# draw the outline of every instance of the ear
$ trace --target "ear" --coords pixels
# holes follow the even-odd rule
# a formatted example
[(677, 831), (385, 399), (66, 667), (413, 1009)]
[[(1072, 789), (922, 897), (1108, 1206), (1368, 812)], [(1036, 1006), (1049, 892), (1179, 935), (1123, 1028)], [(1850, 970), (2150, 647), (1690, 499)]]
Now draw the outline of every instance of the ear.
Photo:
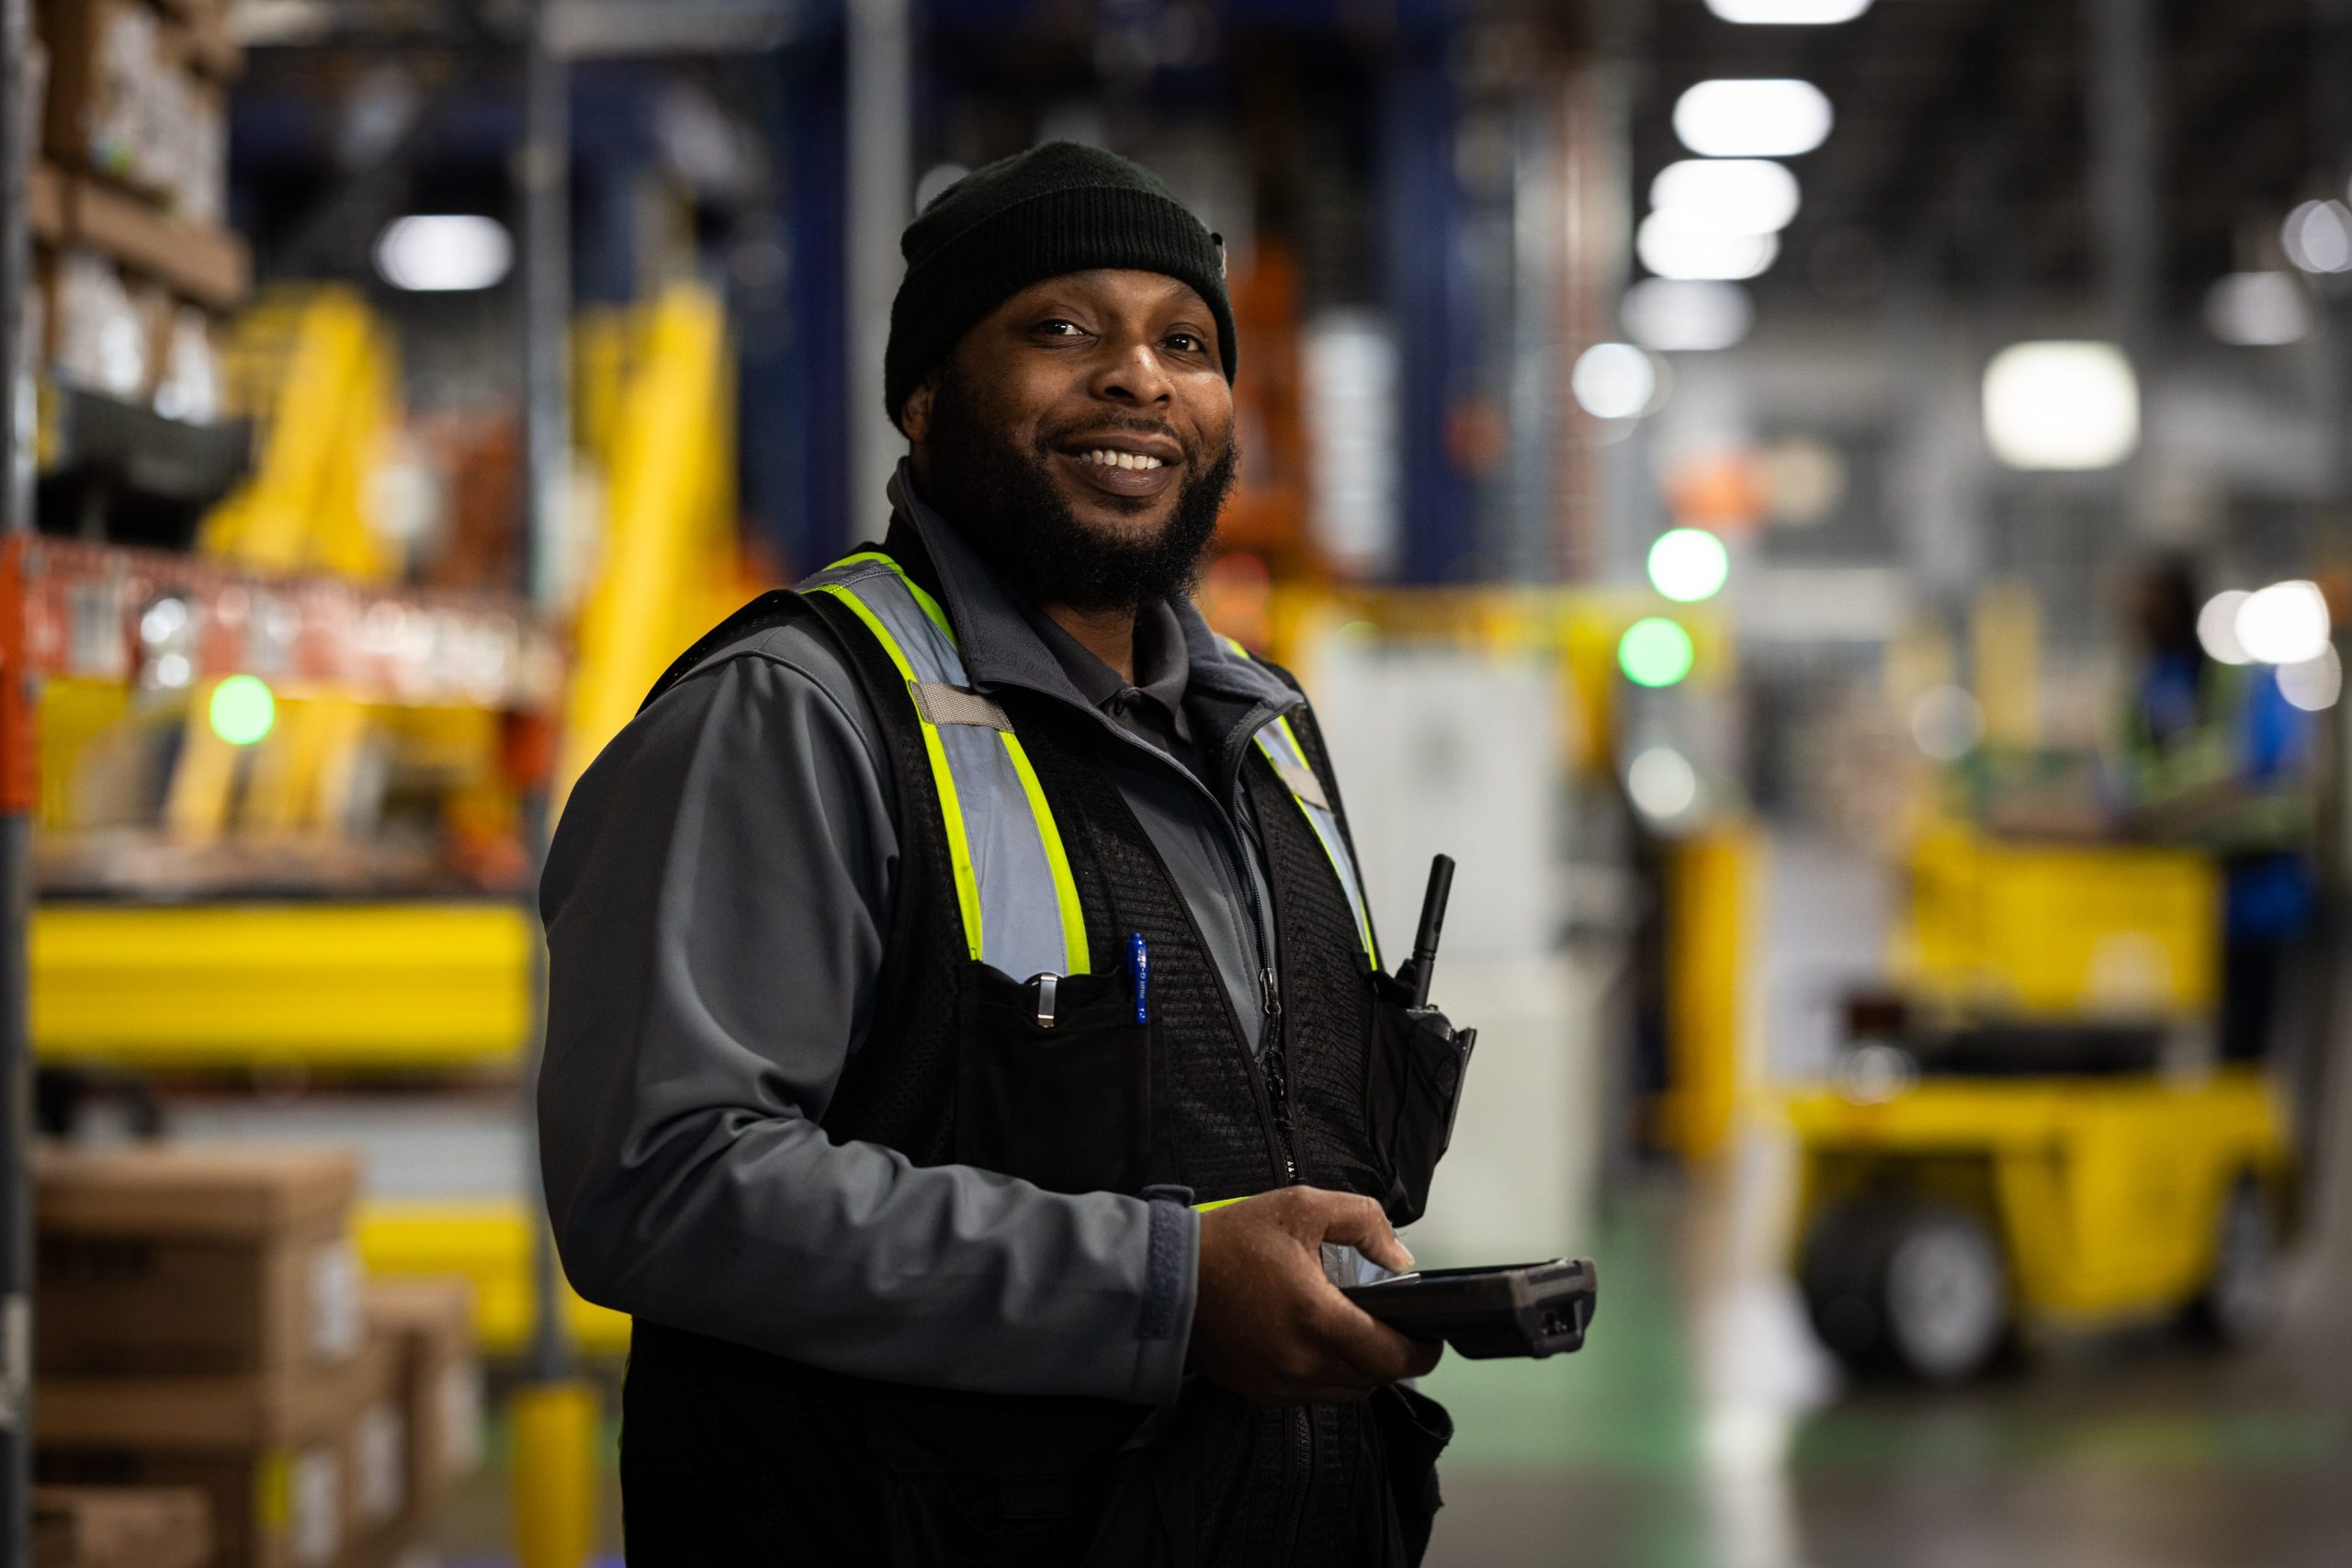
[(926, 375), (908, 397), (900, 411), (900, 427), (913, 446), (921, 446), (927, 438), (929, 422), (938, 385), (939, 372), (935, 369)]

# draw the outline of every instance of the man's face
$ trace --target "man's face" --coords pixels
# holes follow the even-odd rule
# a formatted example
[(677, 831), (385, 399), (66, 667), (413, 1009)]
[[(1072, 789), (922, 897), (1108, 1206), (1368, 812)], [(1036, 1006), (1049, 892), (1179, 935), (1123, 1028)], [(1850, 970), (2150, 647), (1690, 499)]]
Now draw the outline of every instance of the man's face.
[(921, 486), (979, 548), (1039, 599), (1086, 609), (1124, 608), (1186, 588), (1231, 482), (1233, 407), (1212, 312), (1190, 287), (1157, 273), (1104, 269), (1052, 278), (1014, 295), (967, 333), (941, 371), (912, 394), (903, 412)]

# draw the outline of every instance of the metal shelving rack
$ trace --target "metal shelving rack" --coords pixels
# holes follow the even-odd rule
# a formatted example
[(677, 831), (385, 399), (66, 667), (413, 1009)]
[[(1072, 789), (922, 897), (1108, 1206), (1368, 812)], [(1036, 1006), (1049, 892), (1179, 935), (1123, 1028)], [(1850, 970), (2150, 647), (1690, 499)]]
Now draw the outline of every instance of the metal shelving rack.
[[(27, 701), (25, 671), (0, 665), (0, 1568), (29, 1563), (30, 1547), (32, 1195), (28, 1160), (31, 1100), (28, 943), (31, 901), (29, 757), (24, 754), (21, 718)], [(29, 31), (28, 0), (0, 0), (0, 526), (13, 542), (31, 530), (29, 483), (20, 471), (24, 298), (29, 265), (26, 194), (33, 128), (25, 107)]]

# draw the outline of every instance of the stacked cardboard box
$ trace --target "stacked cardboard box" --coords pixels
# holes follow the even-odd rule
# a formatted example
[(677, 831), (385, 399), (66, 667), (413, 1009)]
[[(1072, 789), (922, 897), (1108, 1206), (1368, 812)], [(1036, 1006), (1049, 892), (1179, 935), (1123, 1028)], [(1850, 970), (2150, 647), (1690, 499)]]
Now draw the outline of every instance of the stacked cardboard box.
[(39, 1487), (31, 1497), (33, 1568), (204, 1568), (213, 1556), (209, 1507), (203, 1493), (191, 1488)]
[(366, 1314), (370, 1333), (392, 1344), (395, 1354), (395, 1384), (407, 1444), (400, 1460), (405, 1475), (411, 1527), (418, 1526), (452, 1486), (479, 1464), (483, 1408), (482, 1380), (473, 1341), (474, 1302), (470, 1282), (461, 1277), (418, 1277), (368, 1279), (365, 1288)]
[(36, 173), (29, 210), (37, 250), (35, 316), (50, 367), (79, 385), (200, 423), (220, 417), (223, 394), (217, 319), (243, 299), (250, 279), (247, 248), (225, 225), (226, 155), (225, 90), (240, 62), (227, 27), (226, 0), (40, 0), (36, 15), (46, 71), (39, 113), (44, 161)]
[(43, 1481), (96, 1485), (189, 1485), (209, 1499), (218, 1568), (324, 1568), (347, 1561), (371, 1561), (413, 1527), (405, 1342), (369, 1332), (350, 1228), (358, 1169), (349, 1155), (164, 1146), (110, 1151), (46, 1151), (37, 1158), (36, 1465)]

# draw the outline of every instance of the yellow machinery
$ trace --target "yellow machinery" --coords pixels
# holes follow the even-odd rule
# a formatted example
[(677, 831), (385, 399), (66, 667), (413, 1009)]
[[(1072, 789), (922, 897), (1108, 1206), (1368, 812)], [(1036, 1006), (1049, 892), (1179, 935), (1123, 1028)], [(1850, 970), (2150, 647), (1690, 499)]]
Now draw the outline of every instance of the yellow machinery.
[(2276, 1255), (2295, 1224), (2294, 1154), (2275, 1091), (2256, 1068), (2211, 1066), (2209, 1021), (2218, 997), (2219, 879), (2202, 857), (2167, 850), (2002, 845), (1949, 831), (1929, 837), (1914, 858), (1914, 894), (1896, 969), (1905, 987), (1905, 1020), (1860, 1018), (1838, 1087), (1796, 1095), (1786, 1107), (1803, 1151), (1799, 1224), (1801, 1277), (1815, 1327), (1847, 1362), (1949, 1381), (1980, 1371), (2019, 1331), (2186, 1314), (2215, 1337), (2233, 1344), (2259, 1333), (2276, 1306)]

